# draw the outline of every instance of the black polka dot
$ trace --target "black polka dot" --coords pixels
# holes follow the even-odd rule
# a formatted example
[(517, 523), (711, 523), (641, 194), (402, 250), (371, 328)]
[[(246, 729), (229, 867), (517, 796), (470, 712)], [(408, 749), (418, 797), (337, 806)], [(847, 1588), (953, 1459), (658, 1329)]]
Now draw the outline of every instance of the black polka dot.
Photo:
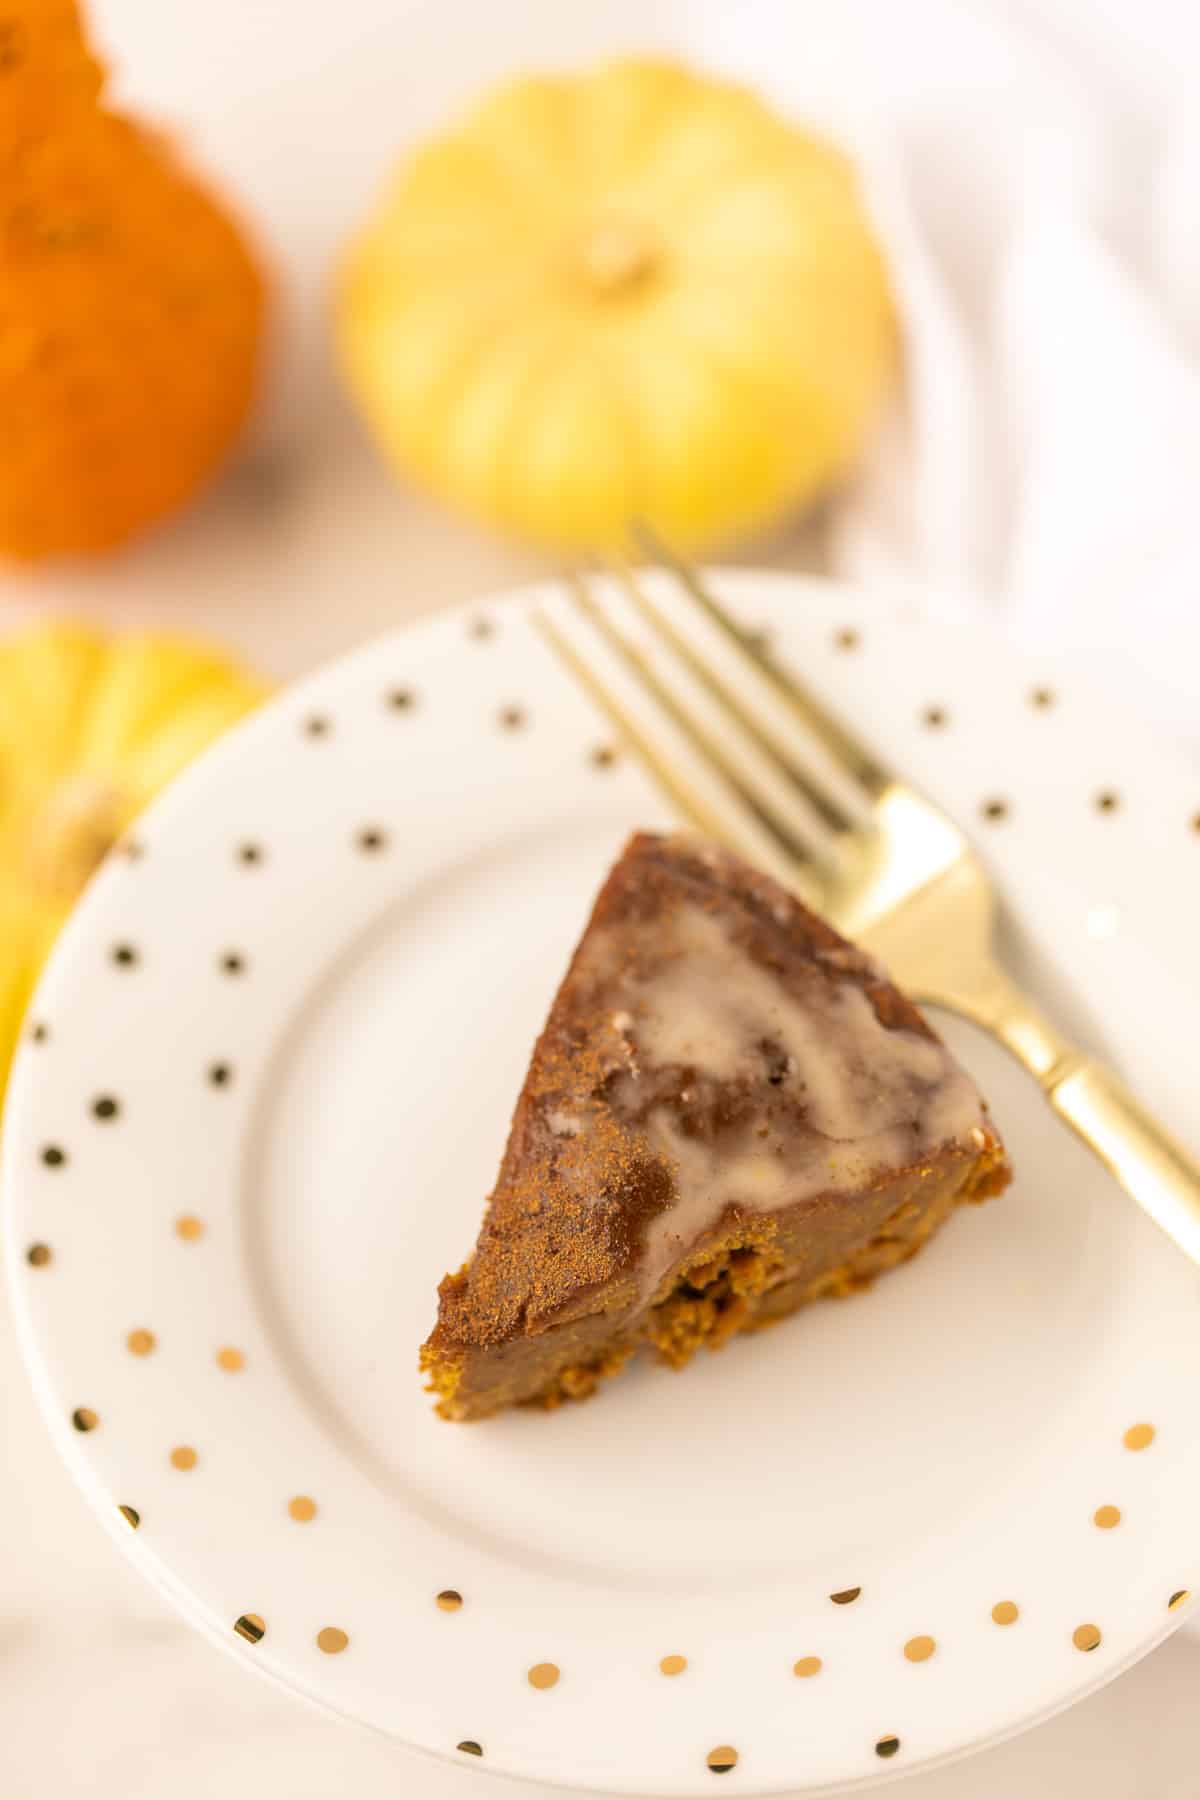
[(237, 851), (237, 859), (242, 866), (252, 868), (260, 865), (264, 860), (265, 853), (261, 845), (252, 841), (247, 841), (239, 845)]
[(314, 714), (306, 718), (303, 723), (303, 731), (305, 736), (311, 739), (319, 739), (327, 737), (332, 729), (331, 722), (326, 716)]
[(128, 943), (119, 943), (112, 948), (111, 957), (114, 964), (123, 969), (129, 969), (136, 966), (140, 960), (139, 953), (135, 946)]
[(247, 960), (243, 953), (236, 951), (226, 951), (221, 956), (219, 962), (220, 969), (223, 974), (230, 977), (237, 977), (246, 972)]
[(65, 1166), (68, 1160), (66, 1151), (60, 1146), (56, 1144), (48, 1144), (43, 1147), (41, 1154), (41, 1160), (46, 1167), (56, 1169)]
[(233, 1070), (230, 1064), (221, 1060), (210, 1065), (208, 1072), (208, 1080), (213, 1087), (223, 1088), (229, 1086), (233, 1078)]
[(40, 1045), (49, 1040), (49, 1027), (43, 1022), (37, 1022), (31, 1026), (29, 1036), (32, 1042)]
[(358, 832), (355, 841), (358, 848), (366, 854), (376, 854), (387, 848), (387, 835), (380, 827), (367, 827)]
[(411, 710), (416, 702), (416, 696), (412, 689), (404, 687), (396, 687), (388, 691), (385, 697), (385, 703), (389, 709), (400, 712)]
[(502, 708), (498, 716), (501, 728), (508, 731), (515, 731), (523, 727), (527, 721), (526, 711), (518, 705), (511, 704)]

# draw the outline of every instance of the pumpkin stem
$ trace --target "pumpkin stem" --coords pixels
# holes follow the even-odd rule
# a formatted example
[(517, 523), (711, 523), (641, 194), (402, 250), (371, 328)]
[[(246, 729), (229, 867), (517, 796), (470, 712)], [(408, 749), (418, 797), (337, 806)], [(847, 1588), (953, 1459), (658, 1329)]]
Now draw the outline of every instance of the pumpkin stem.
[(120, 793), (111, 783), (92, 775), (75, 775), (59, 783), (34, 821), (29, 839), (29, 864), (32, 881), (44, 893), (60, 901), (73, 901), (116, 841), (120, 831)]
[(662, 259), (661, 246), (655, 234), (642, 223), (603, 218), (592, 225), (578, 251), (578, 266), (586, 286), (596, 294), (607, 297), (626, 292), (643, 283), (657, 271)]

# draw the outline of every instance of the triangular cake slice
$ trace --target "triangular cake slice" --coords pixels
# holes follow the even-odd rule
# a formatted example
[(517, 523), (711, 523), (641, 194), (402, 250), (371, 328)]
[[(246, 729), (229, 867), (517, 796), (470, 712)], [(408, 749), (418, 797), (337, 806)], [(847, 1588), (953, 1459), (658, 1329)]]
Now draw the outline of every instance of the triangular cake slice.
[(774, 1322), (814, 1297), (846, 1294), (916, 1253), (957, 1204), (998, 1194), (1010, 1177), (1004, 1150), (978, 1091), (922, 1017), (875, 964), (773, 881), (702, 839), (636, 835), (605, 882), (532, 1057), (497, 1182), (471, 1260), (441, 1282), (438, 1321), (421, 1354), (443, 1417), (472, 1420), (517, 1403), (583, 1398), (642, 1345), (679, 1367), (703, 1344), (715, 1349), (736, 1332)]

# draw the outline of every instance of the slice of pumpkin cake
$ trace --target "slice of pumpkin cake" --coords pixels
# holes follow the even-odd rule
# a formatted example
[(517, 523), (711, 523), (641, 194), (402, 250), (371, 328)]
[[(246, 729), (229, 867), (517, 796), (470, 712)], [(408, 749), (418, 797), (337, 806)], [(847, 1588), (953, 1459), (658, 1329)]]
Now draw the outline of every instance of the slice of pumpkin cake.
[(1000, 1193), (1011, 1171), (981, 1095), (924, 1019), (879, 967), (776, 883), (722, 849), (692, 837), (636, 835), (606, 880), (534, 1051), (495, 1188), (471, 1259), (440, 1284), (438, 1320), (421, 1354), (443, 1417), (473, 1420), (515, 1403), (583, 1398), (644, 1345), (678, 1368), (702, 1345), (716, 1349), (737, 1332), (770, 1324), (815, 1297), (846, 1294), (915, 1254), (958, 1204)]

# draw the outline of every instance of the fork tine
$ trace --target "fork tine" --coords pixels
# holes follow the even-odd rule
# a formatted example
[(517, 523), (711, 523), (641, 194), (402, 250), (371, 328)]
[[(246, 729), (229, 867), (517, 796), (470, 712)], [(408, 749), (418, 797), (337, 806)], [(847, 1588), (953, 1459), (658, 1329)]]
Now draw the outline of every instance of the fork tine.
[(793, 862), (810, 862), (815, 866), (832, 866), (835, 840), (827, 822), (802, 792), (802, 782), (787, 783), (791, 773), (724, 687), (685, 646), (640, 590), (631, 573), (612, 565), (627, 597), (651, 632), (651, 642), (665, 644), (716, 704), (714, 712), (729, 735), (723, 743), (720, 732), (709, 729), (693, 705), (683, 703), (659, 676), (651, 661), (598, 603), (576, 570), (569, 585), (594, 627), (621, 656), (687, 741), (720, 777)]
[(609, 610), (601, 606), (578, 570), (568, 576), (568, 585), (576, 603), (600, 638), (616, 653), (685, 740), (766, 835), (794, 866), (812, 862), (812, 849), (760, 785), (753, 784), (744, 768), (739, 771), (716, 735), (682, 703), (660, 677), (647, 656), (614, 621)]
[(810, 845), (792, 829), (784, 811), (737, 767), (725, 747), (661, 680), (645, 654), (614, 622), (579, 572), (568, 572), (564, 582), (576, 608), (597, 637), (631, 674), (638, 691), (648, 696), (708, 772), (725, 804), (712, 804), (681, 773), (678, 765), (637, 719), (595, 667), (543, 611), (534, 618), (544, 637), (631, 743), (653, 776), (684, 816), (707, 835), (730, 844), (795, 887), (814, 864)]
[[(766, 760), (776, 766), (825, 828), (839, 834), (852, 830), (857, 822), (795, 761), (791, 744), (785, 743), (779, 733), (764, 729), (715, 669), (690, 644), (645, 589), (631, 566), (614, 558), (612, 566), (639, 614), (668, 644), (718, 706), (734, 721), (738, 729), (755, 745)], [(746, 634), (737, 633), (743, 645)]]
[(724, 825), (695, 788), (687, 784), (587, 660), (548, 614), (539, 607), (532, 615), (534, 624), (551, 648), (609, 719), (620, 736), (631, 744), (653, 778), (663, 790), (681, 816), (703, 834), (719, 840), (725, 835)]
[(757, 647), (711, 594), (697, 572), (644, 522), (635, 521), (632, 534), (649, 555), (672, 573), (683, 590), (747, 663), (768, 682), (799, 724), (821, 744), (829, 756), (857, 785), (870, 802), (875, 804), (895, 781), (867, 747), (822, 705), (808, 689), (781, 668), (775, 659)]

